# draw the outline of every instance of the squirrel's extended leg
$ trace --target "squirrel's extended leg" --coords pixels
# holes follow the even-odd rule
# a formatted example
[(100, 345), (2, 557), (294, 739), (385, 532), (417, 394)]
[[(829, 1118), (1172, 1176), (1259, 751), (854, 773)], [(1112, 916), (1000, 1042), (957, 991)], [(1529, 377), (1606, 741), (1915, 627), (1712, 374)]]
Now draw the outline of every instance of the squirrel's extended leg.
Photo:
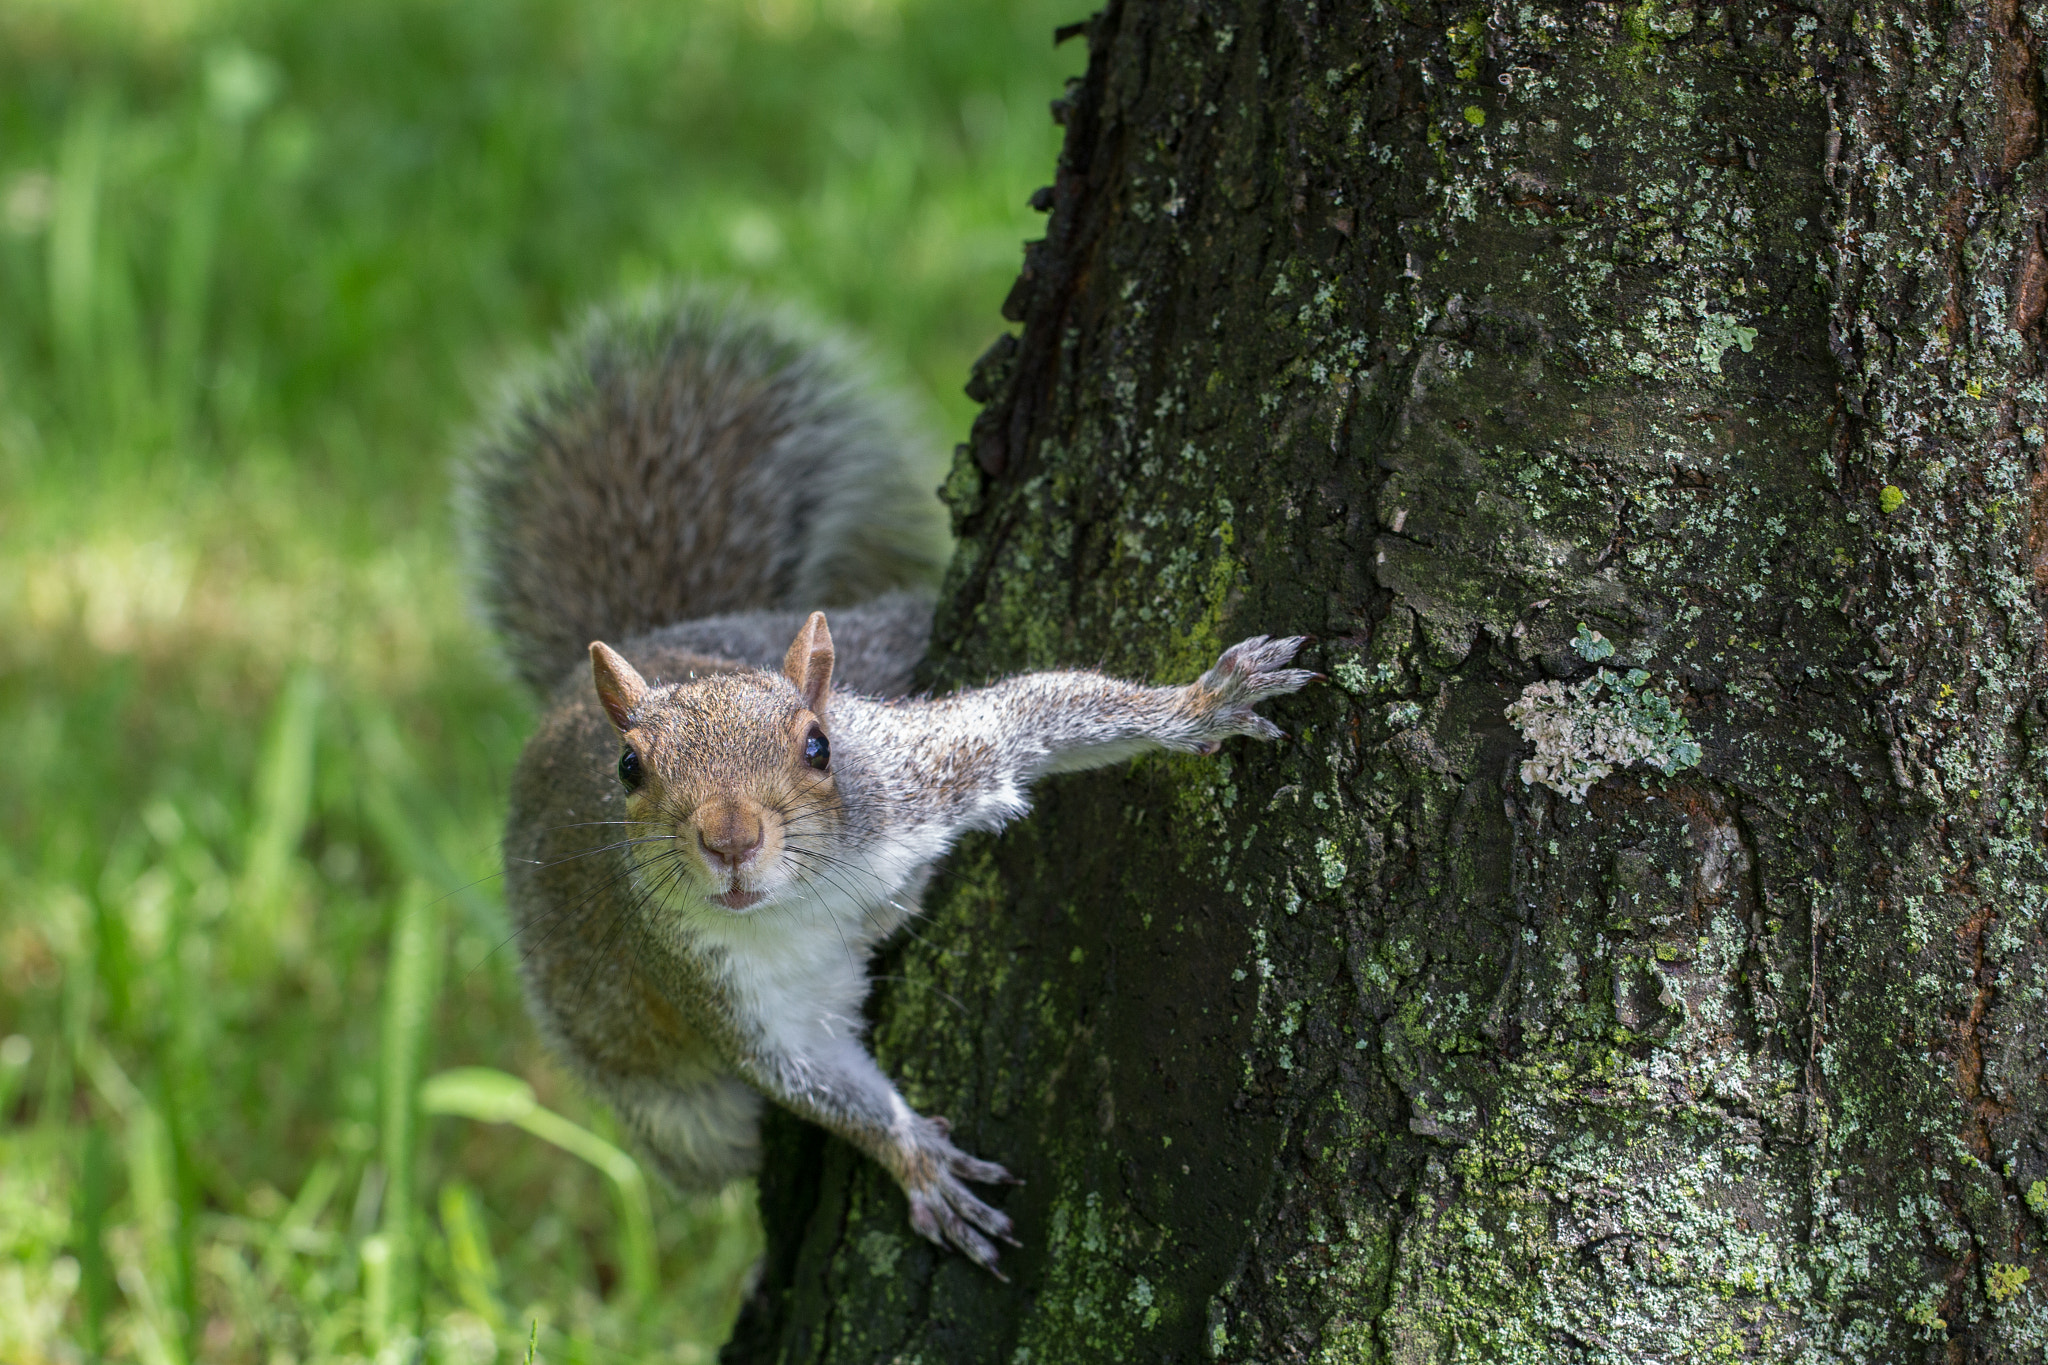
[(846, 1037), (819, 1038), (802, 1052), (769, 1054), (746, 1066), (746, 1078), (785, 1107), (839, 1135), (889, 1171), (906, 1193), (912, 1228), (934, 1243), (951, 1246), (997, 1275), (995, 1238), (1016, 1245), (1009, 1216), (977, 1199), (965, 1182), (1013, 1182), (1003, 1166), (971, 1156), (952, 1143), (947, 1119), (916, 1114), (858, 1042)]
[(1236, 734), (1274, 740), (1282, 731), (1253, 709), (1262, 701), (1297, 690), (1321, 675), (1287, 666), (1307, 637), (1268, 638), (1260, 635), (1231, 647), (1197, 681), (1183, 686), (1149, 687), (1086, 671), (1035, 672), (931, 702), (842, 710), (842, 721), (872, 728), (870, 751), (887, 757), (889, 790), (910, 794), (888, 812), (895, 821), (943, 844), (965, 829), (994, 829), (1025, 812), (1029, 783), (1046, 774), (1100, 767), (1160, 748), (1208, 755)]

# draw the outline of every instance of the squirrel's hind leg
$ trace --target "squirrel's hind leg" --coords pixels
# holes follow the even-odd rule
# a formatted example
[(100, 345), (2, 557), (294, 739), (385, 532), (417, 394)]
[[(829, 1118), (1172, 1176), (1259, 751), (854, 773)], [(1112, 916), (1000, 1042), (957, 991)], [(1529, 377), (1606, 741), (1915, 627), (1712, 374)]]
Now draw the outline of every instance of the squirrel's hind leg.
[(763, 1099), (754, 1089), (733, 1076), (715, 1075), (683, 1085), (642, 1077), (612, 1079), (602, 1087), (622, 1125), (666, 1182), (682, 1190), (716, 1190), (732, 1179), (753, 1174), (760, 1164), (759, 1122)]

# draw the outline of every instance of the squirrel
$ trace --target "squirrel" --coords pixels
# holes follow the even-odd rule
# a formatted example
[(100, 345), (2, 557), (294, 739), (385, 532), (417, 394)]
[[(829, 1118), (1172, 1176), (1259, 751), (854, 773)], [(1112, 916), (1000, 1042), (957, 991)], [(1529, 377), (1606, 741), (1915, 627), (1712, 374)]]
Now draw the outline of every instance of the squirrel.
[(1188, 686), (1144, 686), (1085, 671), (1030, 672), (943, 698), (908, 695), (928, 638), (943, 534), (897, 403), (864, 375), (847, 345), (790, 314), (697, 291), (597, 313), (507, 398), (459, 469), (458, 496), (476, 588), (517, 672), (545, 698), (545, 711), (512, 776), (504, 871), (529, 1010), (553, 1051), (610, 1105), (638, 1147), (672, 1185), (707, 1189), (755, 1170), (764, 1097), (840, 1136), (884, 1167), (903, 1188), (913, 1229), (998, 1274), (996, 1241), (1015, 1242), (1011, 1220), (968, 1187), (1011, 1181), (1006, 1169), (955, 1146), (947, 1119), (915, 1113), (862, 1043), (868, 957), (911, 915), (937, 863), (965, 830), (994, 830), (1025, 813), (1037, 777), (1116, 763), (1152, 749), (1212, 754), (1229, 736), (1280, 737), (1253, 706), (1319, 676), (1288, 665), (1305, 637), (1246, 639)]

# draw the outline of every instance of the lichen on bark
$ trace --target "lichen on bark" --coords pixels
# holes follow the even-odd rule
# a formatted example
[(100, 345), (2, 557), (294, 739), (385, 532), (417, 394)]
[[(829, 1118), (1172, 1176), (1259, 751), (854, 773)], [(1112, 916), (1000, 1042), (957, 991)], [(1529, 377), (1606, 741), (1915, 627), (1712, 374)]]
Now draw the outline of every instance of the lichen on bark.
[[(2048, 457), (2040, 330), (2048, 304), (2035, 9), (2024, 6), (1194, 3), (1112, 6), (1090, 24), (1091, 70), (1058, 106), (1069, 130), (1048, 221), (1006, 310), (1023, 326), (976, 374), (985, 409), (946, 486), (960, 535), (927, 677), (937, 687), (1058, 663), (1184, 680), (1242, 634), (1308, 630), (1331, 683), (1271, 708), (1292, 739), (1048, 783), (1029, 822), (957, 853), (877, 992), (875, 1048), (912, 1100), (1029, 1181), (1007, 1200), (1026, 1241), (1006, 1286), (911, 1240), (885, 1176), (787, 1127), (765, 1180), (773, 1254), (734, 1360), (2038, 1361), (2048, 1349), (2048, 951)], [(1616, 769), (1572, 801), (1521, 776), (1531, 752), (1507, 711), (1533, 685), (1580, 686), (1599, 666), (1656, 679), (1698, 762)], [(1615, 646), (1605, 665), (1574, 649), (1583, 623)]]

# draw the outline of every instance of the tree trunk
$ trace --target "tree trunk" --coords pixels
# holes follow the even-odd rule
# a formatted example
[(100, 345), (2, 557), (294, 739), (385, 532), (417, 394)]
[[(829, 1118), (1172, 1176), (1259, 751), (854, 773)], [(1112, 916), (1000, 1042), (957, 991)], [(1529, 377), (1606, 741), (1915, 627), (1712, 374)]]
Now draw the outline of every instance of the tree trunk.
[(2048, 643), (2048, 407), (2039, 346), (2048, 284), (2036, 53), (2044, 6), (1445, 3), (1114, 4), (1089, 25), (1090, 71), (1057, 107), (1068, 128), (1046, 241), (1033, 245), (1007, 313), (1025, 325), (975, 376), (987, 405), (946, 487), (961, 532), (928, 679), (940, 687), (1061, 663), (1183, 681), (1243, 634), (1313, 631), (1329, 682), (1268, 708), (1294, 738), (1045, 783), (1030, 821), (959, 849), (877, 990), (875, 1051), (912, 1101), (1029, 1182), (1006, 1197), (1027, 1246), (1006, 1256), (1007, 1284), (916, 1241), (888, 1177), (835, 1144), (782, 1120), (762, 1185), (772, 1253), (727, 1359), (771, 1361), (1822, 1361), (2039, 1362), (2048, 1350)]

